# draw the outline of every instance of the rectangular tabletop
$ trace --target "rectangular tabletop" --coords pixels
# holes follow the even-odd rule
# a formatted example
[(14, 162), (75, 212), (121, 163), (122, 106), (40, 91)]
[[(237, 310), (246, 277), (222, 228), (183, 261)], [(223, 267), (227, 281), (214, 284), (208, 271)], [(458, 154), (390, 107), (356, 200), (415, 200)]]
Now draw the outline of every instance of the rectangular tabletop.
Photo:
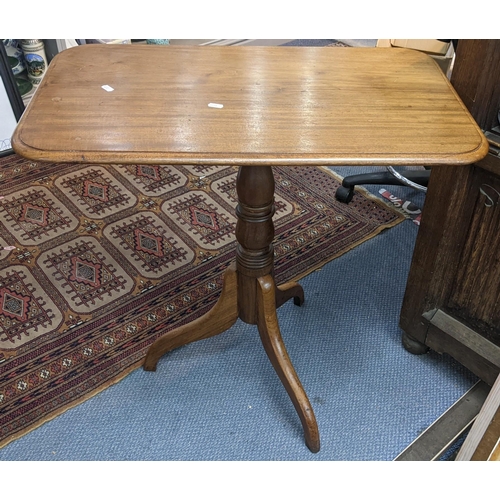
[(98, 163), (142, 163), (240, 165), (419, 165), (468, 164), (477, 161), (486, 155), (489, 144), (433, 58), (417, 51), (396, 48), (155, 46), (151, 45), (88, 45), (65, 50), (53, 59), (41, 84), (23, 115), (12, 139), (13, 149), (21, 155), (34, 160)]

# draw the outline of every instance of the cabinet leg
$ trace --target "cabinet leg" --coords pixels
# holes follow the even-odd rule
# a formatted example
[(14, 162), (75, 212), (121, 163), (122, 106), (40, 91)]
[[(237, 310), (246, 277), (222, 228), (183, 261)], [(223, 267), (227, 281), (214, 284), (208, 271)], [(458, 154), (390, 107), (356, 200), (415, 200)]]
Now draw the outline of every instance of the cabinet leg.
[(403, 332), (402, 337), (402, 342), (405, 349), (409, 352), (416, 355), (424, 354), (429, 351), (429, 348), (424, 344), (418, 341), (411, 337), (405, 332)]

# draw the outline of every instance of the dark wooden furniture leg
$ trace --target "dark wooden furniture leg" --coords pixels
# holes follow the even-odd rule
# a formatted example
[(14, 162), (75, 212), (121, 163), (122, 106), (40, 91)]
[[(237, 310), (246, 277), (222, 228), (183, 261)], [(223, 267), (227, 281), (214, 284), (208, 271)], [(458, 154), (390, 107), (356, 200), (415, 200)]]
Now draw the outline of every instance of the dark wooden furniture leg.
[(217, 335), (231, 327), (238, 318), (247, 323), (257, 325), (264, 348), (273, 366), (289, 395), (302, 423), (306, 444), (313, 453), (318, 452), (320, 448), (319, 431), (312, 407), (302, 386), (288, 355), (281, 336), (275, 309), (293, 297), (295, 305), (301, 305), (304, 301), (304, 293), (302, 287), (295, 281), (276, 287), (273, 276), (274, 258), (273, 244), (274, 228), (272, 220), (274, 212), (274, 177), (270, 166), (244, 166), (239, 169), (237, 180), (237, 190), (239, 202), (236, 210), (237, 218), (236, 235), (237, 243), (236, 264), (231, 265), (225, 273), (222, 293), (214, 308), (194, 322), (169, 332), (155, 341), (149, 349), (143, 365), (145, 370), (154, 371), (159, 358), (168, 351), (194, 341)]

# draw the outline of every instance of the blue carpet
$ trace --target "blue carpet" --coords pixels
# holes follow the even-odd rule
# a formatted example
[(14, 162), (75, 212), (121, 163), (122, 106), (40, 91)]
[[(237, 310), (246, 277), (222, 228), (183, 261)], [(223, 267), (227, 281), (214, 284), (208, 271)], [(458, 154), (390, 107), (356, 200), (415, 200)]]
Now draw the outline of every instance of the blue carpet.
[[(398, 318), (418, 226), (408, 219), (363, 244), (301, 280), (307, 300), (301, 308), (287, 302), (278, 312), (281, 329), (289, 354), (313, 406), (318, 421), (322, 448), (318, 454), (313, 454), (305, 447), (300, 422), (290, 401), (264, 353), (256, 327), (239, 322), (222, 335), (183, 347), (162, 357), (154, 374), (138, 369), (120, 382), (0, 450), (0, 461), (376, 461), (390, 461), (472, 386), (477, 378), (451, 358), (431, 352), (421, 356), (412, 355), (402, 348)], [(388, 190), (422, 206), (425, 196), (408, 188), (389, 186)], [(366, 169), (347, 168), (335, 169), (343, 176)], [(380, 185), (368, 188), (376, 194)]]

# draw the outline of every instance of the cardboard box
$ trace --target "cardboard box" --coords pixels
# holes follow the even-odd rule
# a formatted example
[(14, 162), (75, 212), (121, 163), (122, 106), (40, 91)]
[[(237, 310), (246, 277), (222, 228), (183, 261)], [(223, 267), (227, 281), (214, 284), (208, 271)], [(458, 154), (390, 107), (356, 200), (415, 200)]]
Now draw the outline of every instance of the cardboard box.
[(392, 47), (390, 39), (378, 39), (377, 42), (376, 47)]
[(417, 50), (436, 55), (446, 55), (450, 45), (450, 43), (442, 42), (438, 40), (424, 39), (391, 39), (390, 42), (392, 47), (397, 47), (408, 48)]
[(421, 51), (427, 54), (435, 60), (445, 75), (449, 77), (451, 73), (452, 66), (454, 55), (453, 45), (450, 43), (440, 42), (439, 40), (415, 39), (378, 39), (376, 46), (379, 47), (392, 47), (407, 48)]

